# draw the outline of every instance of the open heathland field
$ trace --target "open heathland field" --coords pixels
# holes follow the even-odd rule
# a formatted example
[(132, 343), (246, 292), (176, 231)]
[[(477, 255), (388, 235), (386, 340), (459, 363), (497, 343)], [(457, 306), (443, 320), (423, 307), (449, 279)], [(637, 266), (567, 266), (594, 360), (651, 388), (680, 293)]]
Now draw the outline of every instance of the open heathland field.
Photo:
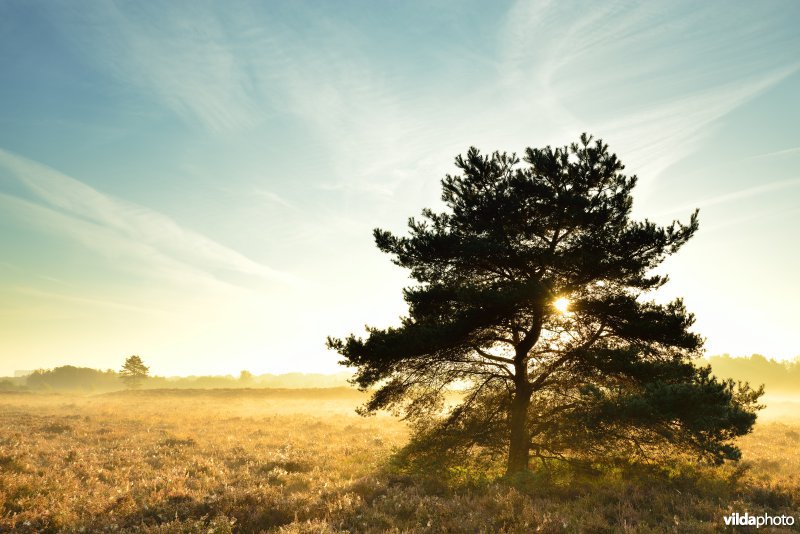
[[(433, 532), (717, 532), (725, 529), (723, 517), (735, 513), (800, 516), (800, 419), (791, 418), (797, 405), (790, 400), (776, 400), (749, 435), (741, 439), (742, 463), (716, 468), (677, 463), (654, 467), (615, 465), (580, 472), (557, 465), (510, 483), (465, 464), (445, 477), (407, 471), (391, 458), (409, 437), (404, 424), (387, 415), (362, 419), (353, 410), (365, 398), (357, 392), (343, 388), (312, 390), (152, 390), (88, 396), (41, 395), (18, 393), (0, 394), (0, 531), (51, 532)], [(762, 531), (795, 532), (796, 526)]]

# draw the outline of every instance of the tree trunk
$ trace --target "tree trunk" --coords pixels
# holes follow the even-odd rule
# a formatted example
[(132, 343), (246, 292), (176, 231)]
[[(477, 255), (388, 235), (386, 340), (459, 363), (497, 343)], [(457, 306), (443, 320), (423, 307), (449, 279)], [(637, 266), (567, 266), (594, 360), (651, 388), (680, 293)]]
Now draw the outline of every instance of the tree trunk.
[(527, 426), (527, 416), (531, 398), (531, 392), (526, 388), (517, 388), (510, 410), (510, 442), (507, 465), (506, 476), (510, 476), (516, 473), (526, 470), (528, 467), (530, 446), (529, 443), (529, 432)]
[(514, 369), (514, 377), (515, 389), (510, 410), (510, 439), (506, 477), (528, 469), (530, 446), (530, 437), (527, 425), (527, 417), (532, 395), (534, 389), (528, 378), (528, 362), (529, 352), (537, 342), (541, 333), (543, 321), (543, 313), (540, 309), (533, 323), (523, 339), (515, 346)]

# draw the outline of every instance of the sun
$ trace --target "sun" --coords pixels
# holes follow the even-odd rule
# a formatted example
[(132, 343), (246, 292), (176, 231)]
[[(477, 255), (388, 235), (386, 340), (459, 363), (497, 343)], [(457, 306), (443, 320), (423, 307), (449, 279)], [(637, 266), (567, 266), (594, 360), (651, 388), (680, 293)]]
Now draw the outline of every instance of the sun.
[(560, 313), (565, 314), (568, 312), (570, 301), (566, 297), (561, 297), (554, 301), (553, 305)]

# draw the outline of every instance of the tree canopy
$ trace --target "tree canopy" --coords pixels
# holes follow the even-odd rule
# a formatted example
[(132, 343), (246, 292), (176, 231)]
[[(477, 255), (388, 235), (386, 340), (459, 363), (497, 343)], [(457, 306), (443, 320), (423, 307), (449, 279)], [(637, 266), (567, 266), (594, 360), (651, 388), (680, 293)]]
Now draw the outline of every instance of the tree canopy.
[[(699, 229), (696, 210), (685, 224), (677, 221), (667, 226), (631, 219), (632, 195), (638, 178), (623, 174), (624, 166), (603, 142), (582, 134), (579, 142), (563, 147), (528, 148), (522, 159), (507, 153), (482, 154), (474, 147), (454, 161), (461, 173), (441, 180), (445, 211), (422, 210), (422, 219), (410, 218), (406, 237), (376, 228), (374, 236), (378, 249), (391, 255), (394, 263), (409, 270), (416, 284), (403, 290), (409, 311), (398, 326), (383, 329), (368, 327), (366, 337), (328, 338), (328, 346), (343, 355), (342, 364), (356, 368), (355, 384), (372, 392), (363, 413), (384, 409), (399, 411), (413, 423), (421, 450), (455, 453), (477, 452), (505, 456), (507, 474), (527, 469), (532, 455), (544, 462), (549, 458), (578, 459), (603, 455), (622, 455), (647, 461), (672, 449), (716, 462), (740, 458), (732, 439), (751, 431), (761, 390), (712, 376), (708, 367), (695, 366), (692, 360), (702, 354), (702, 338), (690, 330), (694, 320), (680, 299), (662, 305), (644, 297), (667, 282), (667, 276), (652, 273), (666, 257), (680, 249)], [(445, 395), (456, 385), (469, 385), (458, 405), (444, 410)]]
[(149, 367), (145, 366), (141, 358), (137, 355), (132, 355), (126, 359), (120, 371), (120, 378), (125, 382), (127, 386), (134, 389), (139, 387), (143, 381), (149, 376)]

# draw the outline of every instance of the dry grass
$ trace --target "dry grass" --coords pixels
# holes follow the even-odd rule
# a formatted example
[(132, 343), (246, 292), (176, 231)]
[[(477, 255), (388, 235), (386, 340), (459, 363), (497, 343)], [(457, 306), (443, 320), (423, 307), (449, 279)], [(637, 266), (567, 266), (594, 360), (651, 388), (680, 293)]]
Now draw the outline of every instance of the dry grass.
[(347, 390), (314, 392), (240, 390), (223, 392), (146, 392), (88, 397), (75, 397), (8, 394), (0, 396), (0, 531), (260, 532), (445, 532), (716, 532), (722, 529), (722, 516), (732, 511), (800, 515), (800, 423), (761, 423), (742, 443), (746, 461), (738, 467), (714, 470), (678, 465), (656, 472), (626, 468), (611, 469), (591, 475), (556, 470), (508, 485), (488, 480), (464, 468), (447, 482), (399, 473), (386, 466), (392, 451), (408, 439), (404, 425), (388, 417), (360, 418), (351, 411), (361, 397)]

